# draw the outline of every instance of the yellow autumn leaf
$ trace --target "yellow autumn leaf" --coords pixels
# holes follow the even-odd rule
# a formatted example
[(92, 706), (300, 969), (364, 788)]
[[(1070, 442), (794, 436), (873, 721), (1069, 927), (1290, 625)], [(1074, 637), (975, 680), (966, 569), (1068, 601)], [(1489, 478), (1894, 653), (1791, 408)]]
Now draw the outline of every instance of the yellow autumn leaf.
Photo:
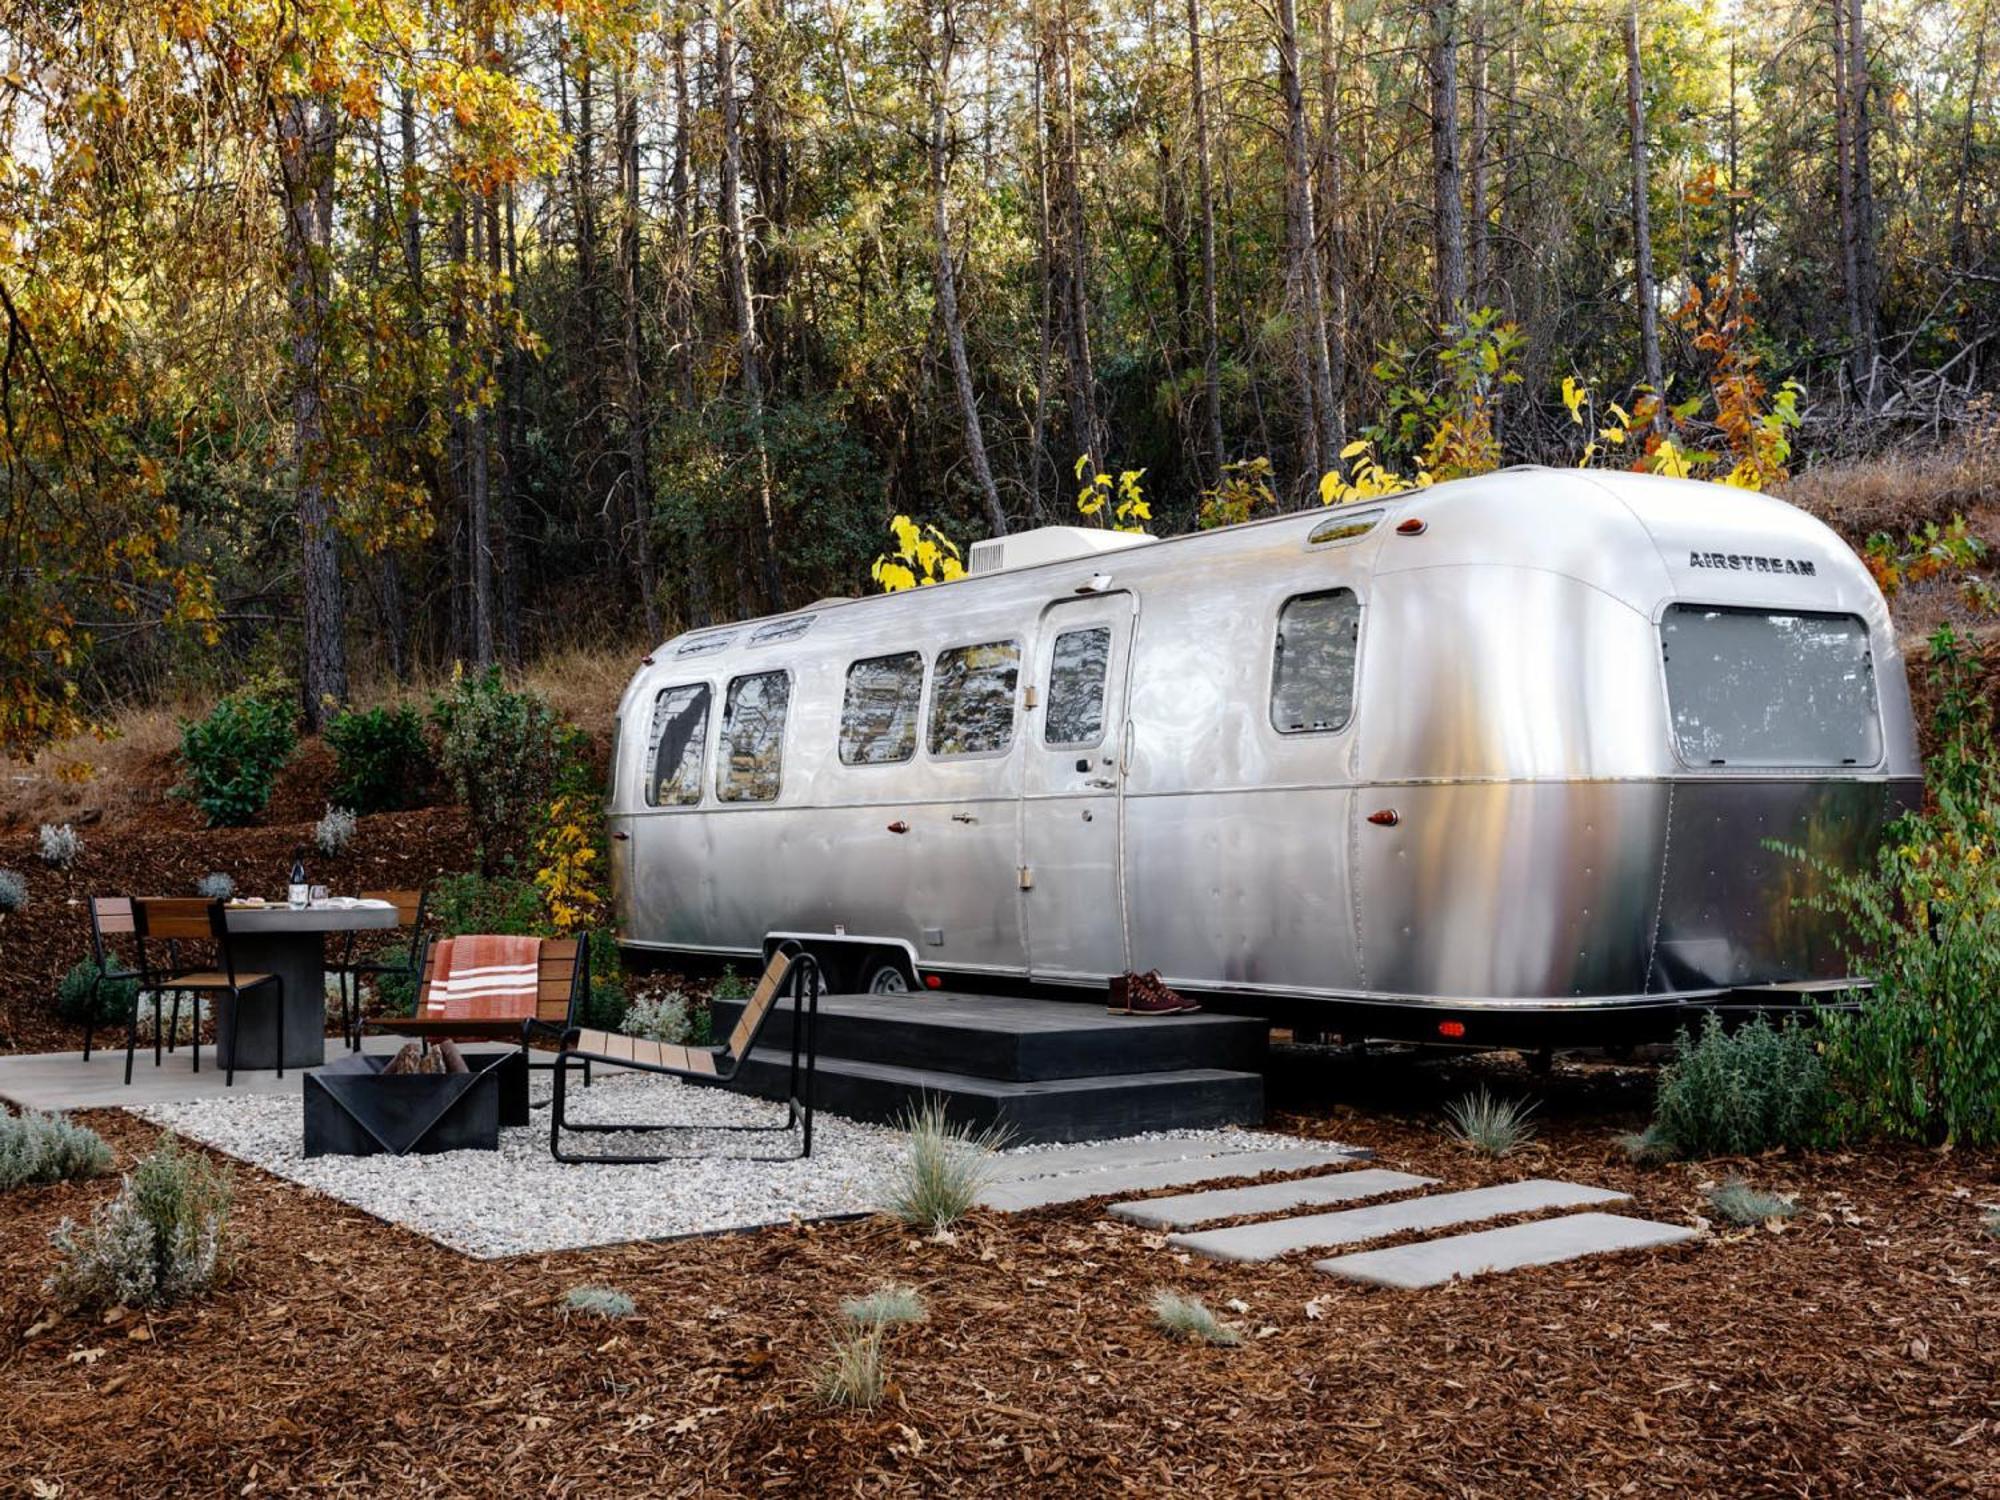
[(1561, 389), (1561, 398), (1571, 417), (1573, 424), (1582, 425), (1583, 418), (1581, 409), (1589, 391), (1572, 376), (1564, 376)]
[(1343, 460), (1349, 460), (1367, 451), (1371, 445), (1370, 441), (1366, 439), (1357, 439), (1347, 444), (1341, 451), (1339, 456)]

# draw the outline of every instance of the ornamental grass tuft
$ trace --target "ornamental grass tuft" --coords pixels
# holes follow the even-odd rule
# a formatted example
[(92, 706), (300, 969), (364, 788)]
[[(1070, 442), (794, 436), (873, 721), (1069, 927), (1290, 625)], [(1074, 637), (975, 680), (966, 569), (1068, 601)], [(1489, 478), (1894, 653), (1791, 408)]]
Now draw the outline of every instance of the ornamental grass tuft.
[(927, 1308), (920, 1294), (914, 1288), (889, 1283), (864, 1296), (845, 1299), (840, 1305), (841, 1315), (848, 1323), (865, 1326), (888, 1327), (920, 1322), (927, 1316)]
[(1530, 1118), (1538, 1106), (1530, 1101), (1508, 1099), (1491, 1095), (1484, 1085), (1446, 1107), (1449, 1132), (1458, 1142), (1486, 1156), (1498, 1158), (1507, 1156), (1526, 1145), (1537, 1132)]
[(848, 1326), (834, 1332), (831, 1352), (816, 1374), (815, 1388), (821, 1400), (831, 1406), (867, 1409), (880, 1404), (887, 1387), (884, 1325), (872, 1323)]
[(1221, 1347), (1235, 1346), (1241, 1342), (1241, 1334), (1234, 1326), (1221, 1322), (1198, 1296), (1187, 1296), (1162, 1288), (1154, 1292), (1150, 1304), (1156, 1326), (1174, 1338), (1190, 1342), (1202, 1342)]
[(905, 1223), (937, 1231), (945, 1229), (968, 1214), (991, 1177), (993, 1156), (1011, 1137), (1011, 1130), (1003, 1125), (975, 1129), (948, 1120), (943, 1099), (932, 1097), (911, 1108), (904, 1122), (906, 1153), (899, 1166), (887, 1207)]

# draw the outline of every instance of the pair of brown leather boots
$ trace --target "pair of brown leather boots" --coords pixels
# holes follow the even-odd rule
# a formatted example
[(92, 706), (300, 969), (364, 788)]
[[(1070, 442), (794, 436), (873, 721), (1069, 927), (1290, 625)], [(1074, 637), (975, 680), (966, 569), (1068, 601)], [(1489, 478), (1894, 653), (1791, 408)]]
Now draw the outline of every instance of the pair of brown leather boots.
[(1110, 981), (1109, 1012), (1113, 1014), (1158, 1016), (1199, 1012), (1201, 1006), (1174, 991), (1163, 982), (1158, 970), (1143, 973), (1129, 972)]

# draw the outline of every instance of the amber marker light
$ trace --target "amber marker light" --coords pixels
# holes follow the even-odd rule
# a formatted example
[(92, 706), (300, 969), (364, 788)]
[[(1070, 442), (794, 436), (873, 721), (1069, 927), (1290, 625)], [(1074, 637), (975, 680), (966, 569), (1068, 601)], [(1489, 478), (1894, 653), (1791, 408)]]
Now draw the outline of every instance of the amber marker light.
[(1398, 534), (1404, 536), (1417, 536), (1423, 534), (1427, 529), (1427, 523), (1420, 518), (1412, 517), (1399, 522), (1395, 529)]

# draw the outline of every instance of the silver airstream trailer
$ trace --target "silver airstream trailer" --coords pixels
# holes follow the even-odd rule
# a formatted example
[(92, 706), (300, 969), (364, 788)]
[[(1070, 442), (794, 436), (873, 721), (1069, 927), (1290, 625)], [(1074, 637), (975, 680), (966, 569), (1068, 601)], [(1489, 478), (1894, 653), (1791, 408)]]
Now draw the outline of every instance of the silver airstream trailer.
[(1674, 1026), (1680, 1009), (1842, 979), (1839, 935), (1804, 905), (1810, 871), (1765, 847), (1774, 838), (1848, 866), (1867, 858), (1885, 821), (1920, 795), (1920, 771), (1905, 675), (1884, 601), (1861, 562), (1826, 526), (1779, 500), (1711, 485), (1624, 474), (1519, 468), (1386, 499), (1162, 540), (1059, 527), (976, 544), (965, 580), (691, 633), (660, 646), (624, 694), (609, 806), (620, 941), (631, 954), (755, 956), (780, 936), (802, 939), (848, 990), (1024, 981), (1100, 992), (1108, 975), (1147, 968), (1216, 1004), (1377, 1035), (1472, 1043)]

